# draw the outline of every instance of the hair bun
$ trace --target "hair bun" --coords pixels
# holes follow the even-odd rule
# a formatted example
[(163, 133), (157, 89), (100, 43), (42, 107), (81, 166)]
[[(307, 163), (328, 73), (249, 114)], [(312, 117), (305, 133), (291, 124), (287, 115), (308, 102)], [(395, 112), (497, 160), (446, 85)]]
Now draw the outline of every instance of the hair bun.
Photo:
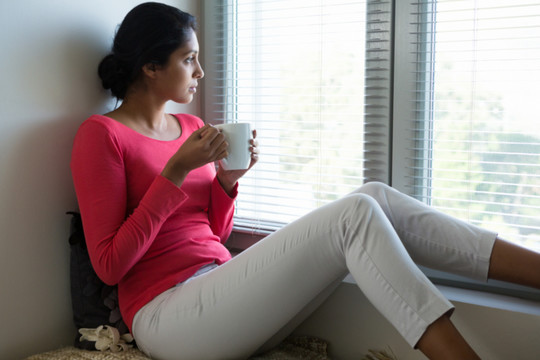
[(98, 74), (102, 82), (103, 89), (110, 89), (113, 95), (119, 99), (123, 99), (127, 90), (129, 81), (128, 76), (123, 69), (120, 62), (114, 54), (109, 54), (103, 58), (98, 67)]

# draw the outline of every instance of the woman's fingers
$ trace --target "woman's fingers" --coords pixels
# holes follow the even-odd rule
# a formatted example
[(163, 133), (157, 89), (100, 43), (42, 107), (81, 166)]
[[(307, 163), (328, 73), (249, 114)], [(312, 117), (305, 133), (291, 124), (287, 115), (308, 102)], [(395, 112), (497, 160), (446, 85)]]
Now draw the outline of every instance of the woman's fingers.
[(249, 149), (251, 153), (253, 159), (257, 160), (260, 152), (260, 151), (258, 147), (259, 145), (258, 140), (256, 140), (257, 132), (258, 131), (254, 130), (252, 131), (253, 135), (253, 139), (249, 140), (251, 145)]
[(198, 138), (202, 138), (206, 136), (209, 129), (213, 128), (213, 126), (209, 124), (205, 124), (204, 126), (194, 131), (191, 136), (198, 136)]
[(197, 131), (200, 131), (198, 135), (200, 141), (201, 149), (200, 148), (201, 153), (206, 154), (208, 162), (219, 160), (227, 156), (226, 151), (228, 147), (228, 143), (226, 142), (224, 137), (220, 130), (209, 124), (208, 123)]

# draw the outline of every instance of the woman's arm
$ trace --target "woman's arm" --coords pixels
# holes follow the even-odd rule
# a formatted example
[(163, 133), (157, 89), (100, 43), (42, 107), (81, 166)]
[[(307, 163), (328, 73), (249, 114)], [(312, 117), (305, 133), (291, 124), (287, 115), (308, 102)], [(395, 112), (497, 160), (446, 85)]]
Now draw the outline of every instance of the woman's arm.
[(210, 200), (210, 204), (208, 212), (209, 220), (213, 233), (220, 238), (222, 243), (225, 243), (231, 233), (233, 225), (234, 206), (234, 202), (238, 193), (238, 183), (228, 192), (223, 188), (217, 176), (213, 179)]
[(71, 165), (74, 183), (83, 223), (88, 250), (95, 271), (106, 284), (117, 284), (127, 272), (145, 253), (152, 243), (164, 222), (169, 216), (186, 198), (186, 194), (173, 183), (161, 176), (157, 176), (135, 210), (128, 217), (127, 210), (127, 193), (125, 171), (122, 153), (117, 140), (101, 123), (88, 122), (81, 126), (74, 143)]

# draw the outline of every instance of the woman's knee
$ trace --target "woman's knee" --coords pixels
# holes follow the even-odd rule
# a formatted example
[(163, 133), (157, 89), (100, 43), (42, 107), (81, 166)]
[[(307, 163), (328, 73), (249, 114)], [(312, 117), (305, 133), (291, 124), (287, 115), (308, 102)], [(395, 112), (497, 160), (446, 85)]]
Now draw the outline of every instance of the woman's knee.
[(380, 208), (377, 202), (371, 195), (364, 193), (356, 192), (349, 195), (342, 199), (342, 203), (345, 215), (357, 220), (361, 220), (364, 215), (371, 214), (375, 208)]
[(346, 197), (346, 202), (343, 213), (342, 224), (345, 224), (343, 235), (344, 243), (345, 247), (352, 246), (361, 242), (363, 248), (372, 248), (383, 246), (384, 248), (389, 241), (394, 242), (395, 237), (395, 233), (383, 210), (375, 198), (365, 193), (353, 193)]
[(391, 191), (395, 191), (391, 187), (381, 182), (370, 182), (363, 185), (351, 194), (364, 194), (369, 196), (380, 204), (384, 204), (387, 197), (387, 194)]
[(363, 185), (357, 190), (357, 192), (369, 195), (370, 196), (375, 198), (385, 193), (391, 189), (391, 187), (381, 182), (379, 182), (373, 181), (375, 182), (370, 182)]

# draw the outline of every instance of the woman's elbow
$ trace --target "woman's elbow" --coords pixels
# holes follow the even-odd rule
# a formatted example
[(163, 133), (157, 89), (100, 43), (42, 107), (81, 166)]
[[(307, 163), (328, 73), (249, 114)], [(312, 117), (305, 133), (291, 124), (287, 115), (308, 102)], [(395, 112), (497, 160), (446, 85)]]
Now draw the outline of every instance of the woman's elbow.
[(119, 283), (121, 279), (118, 275), (109, 273), (110, 272), (102, 271), (96, 271), (96, 273), (100, 280), (107, 285), (111, 286), (115, 286)]
[(93, 268), (96, 274), (102, 282), (109, 286), (113, 286), (118, 284), (122, 278), (124, 274), (116, 270), (110, 265), (106, 262), (104, 263), (99, 261), (95, 263), (93, 261), (92, 264)]

